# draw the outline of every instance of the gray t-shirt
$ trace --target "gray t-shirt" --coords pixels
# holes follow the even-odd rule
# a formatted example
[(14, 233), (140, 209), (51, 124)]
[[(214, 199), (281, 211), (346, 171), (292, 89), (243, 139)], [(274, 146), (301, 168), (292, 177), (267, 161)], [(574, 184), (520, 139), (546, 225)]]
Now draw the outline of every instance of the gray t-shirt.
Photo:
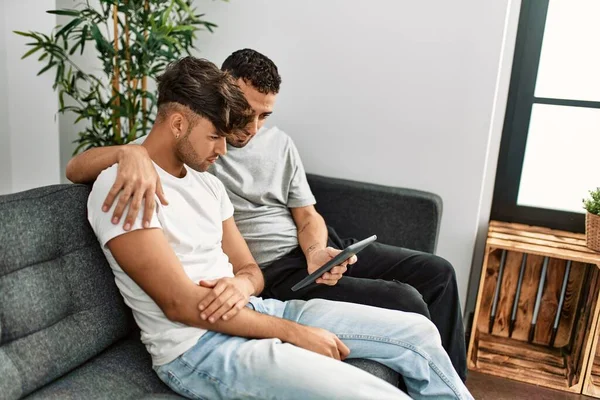
[(243, 148), (228, 147), (228, 153), (217, 160), (211, 171), (224, 185), (235, 209), (234, 218), (239, 229), (259, 265), (267, 264), (287, 254), (298, 246), (297, 229), (289, 208), (309, 206), (316, 203), (307, 181), (305, 171), (298, 152), (291, 138), (277, 127), (261, 129), (251, 141)]

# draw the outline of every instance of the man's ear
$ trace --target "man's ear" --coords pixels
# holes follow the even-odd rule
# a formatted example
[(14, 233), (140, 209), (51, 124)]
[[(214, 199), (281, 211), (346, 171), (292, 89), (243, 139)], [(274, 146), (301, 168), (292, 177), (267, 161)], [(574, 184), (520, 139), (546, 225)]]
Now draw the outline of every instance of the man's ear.
[(169, 127), (172, 134), (175, 139), (179, 139), (184, 133), (187, 129), (187, 121), (183, 114), (179, 112), (175, 112), (170, 115), (169, 121)]

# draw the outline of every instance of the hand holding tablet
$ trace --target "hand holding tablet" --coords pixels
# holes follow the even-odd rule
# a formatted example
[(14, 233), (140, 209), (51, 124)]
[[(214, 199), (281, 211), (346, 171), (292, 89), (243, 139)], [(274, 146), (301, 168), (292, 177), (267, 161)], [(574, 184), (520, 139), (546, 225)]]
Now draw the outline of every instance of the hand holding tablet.
[(334, 267), (347, 260), (358, 253), (369, 245), (376, 241), (377, 237), (378, 236), (374, 235), (351, 245), (344, 249), (336, 256), (305, 278), (292, 287), (292, 291), (297, 291), (307, 286), (312, 283), (326, 272), (330, 271)]

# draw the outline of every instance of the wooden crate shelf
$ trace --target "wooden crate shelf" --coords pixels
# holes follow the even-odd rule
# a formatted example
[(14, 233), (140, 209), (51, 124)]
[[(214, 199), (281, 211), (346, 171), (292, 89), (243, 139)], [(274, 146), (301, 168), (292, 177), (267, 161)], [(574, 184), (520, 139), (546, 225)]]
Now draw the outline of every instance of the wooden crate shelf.
[[(600, 384), (600, 354), (594, 358), (597, 341), (596, 332), (600, 307), (598, 292), (600, 287), (600, 254), (586, 248), (584, 235), (529, 226), (491, 221), (489, 230), (468, 354), (469, 369), (561, 390), (577, 393), (591, 385), (586, 382), (594, 380)], [(592, 368), (596, 359), (596, 369)], [(596, 376), (590, 371), (597, 371)]]

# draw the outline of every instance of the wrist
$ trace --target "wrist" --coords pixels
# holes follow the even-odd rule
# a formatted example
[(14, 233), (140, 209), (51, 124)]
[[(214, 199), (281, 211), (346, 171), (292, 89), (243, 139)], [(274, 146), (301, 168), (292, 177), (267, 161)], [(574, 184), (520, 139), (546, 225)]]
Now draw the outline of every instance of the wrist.
[(139, 151), (143, 152), (147, 154), (147, 150), (143, 146), (136, 144), (128, 144), (126, 145), (122, 145), (118, 147), (118, 151), (116, 154), (117, 159), (115, 160), (117, 163), (121, 163), (124, 159), (128, 157), (134, 152), (139, 152)]
[(308, 258), (315, 254), (316, 252), (325, 248), (325, 247), (322, 243), (318, 242), (315, 242), (306, 249), (305, 253), (307, 257)]
[(235, 277), (241, 279), (243, 283), (244, 281), (244, 287), (245, 293), (249, 296), (251, 296), (255, 294), (256, 290), (254, 283), (252, 280), (252, 277), (248, 274), (240, 274)]
[(278, 338), (284, 342), (290, 343), (294, 345), (298, 345), (300, 339), (304, 336), (302, 332), (305, 328), (303, 325), (287, 320), (280, 320), (287, 325), (282, 330), (282, 335)]
[(315, 243), (307, 248), (305, 254), (308, 263), (312, 263), (313, 262), (312, 258), (321, 250), (325, 249), (325, 246), (319, 243)]

